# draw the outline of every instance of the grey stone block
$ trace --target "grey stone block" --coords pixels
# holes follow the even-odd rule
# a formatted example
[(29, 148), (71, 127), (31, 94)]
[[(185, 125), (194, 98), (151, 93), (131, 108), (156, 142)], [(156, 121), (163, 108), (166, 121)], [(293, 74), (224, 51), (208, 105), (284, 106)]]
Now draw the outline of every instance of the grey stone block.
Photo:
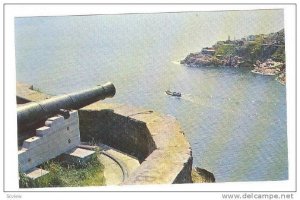
[(51, 131), (50, 127), (45, 126), (37, 129), (36, 130), (36, 135), (41, 137), (45, 136), (45, 135), (50, 133)]
[(20, 172), (24, 172), (48, 160), (56, 157), (61, 154), (74, 148), (80, 144), (79, 120), (77, 111), (71, 111), (69, 119), (65, 119), (62, 116), (58, 116), (50, 118), (46, 121), (45, 126), (38, 129), (36, 131), (37, 136), (30, 138), (23, 142), (22, 149), (18, 153), (19, 164), (19, 168)]
[(64, 154), (65, 161), (70, 164), (80, 165), (84, 165), (91, 161), (96, 156), (96, 152), (95, 151), (79, 148), (75, 148), (65, 153)]
[(32, 168), (32, 169), (27, 171), (26, 173), (25, 171), (25, 176), (33, 180), (36, 180), (49, 173), (50, 172), (39, 168)]

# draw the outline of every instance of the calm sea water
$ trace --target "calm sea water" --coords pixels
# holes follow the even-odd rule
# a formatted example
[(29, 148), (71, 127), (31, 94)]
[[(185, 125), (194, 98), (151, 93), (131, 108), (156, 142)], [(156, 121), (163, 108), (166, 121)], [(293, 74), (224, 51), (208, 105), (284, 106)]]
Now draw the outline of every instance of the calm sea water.
[[(32, 84), (44, 92), (57, 95), (79, 90), (110, 81), (114, 83), (117, 89), (117, 95), (113, 98), (104, 101), (126, 104), (143, 107), (174, 116), (179, 120), (192, 147), (194, 160), (194, 165), (208, 170), (214, 173), (217, 181), (241, 181), (284, 180), (288, 178), (287, 132), (286, 123), (286, 88), (271, 77), (256, 75), (246, 69), (224, 68), (189, 68), (181, 65), (177, 62), (191, 52), (199, 51), (202, 47), (212, 45), (215, 41), (221, 39), (215, 31), (208, 28), (213, 24), (205, 24), (203, 20), (208, 17), (217, 17), (222, 19), (222, 13), (190, 13), (138, 15), (91, 16), (16, 18), (15, 24), (17, 80)], [(182, 98), (176, 98), (165, 95), (166, 89), (183, 92)], [(280, 29), (277, 22), (266, 31), (272, 32)], [(248, 19), (254, 14), (249, 12), (241, 15)], [(238, 33), (246, 35), (250, 33)]]

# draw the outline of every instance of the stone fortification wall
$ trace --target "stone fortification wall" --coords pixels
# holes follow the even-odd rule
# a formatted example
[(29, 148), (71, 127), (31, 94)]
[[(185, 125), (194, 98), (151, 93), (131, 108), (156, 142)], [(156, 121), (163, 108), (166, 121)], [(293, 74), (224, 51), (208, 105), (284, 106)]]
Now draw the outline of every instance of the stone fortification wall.
[(36, 136), (29, 138), (23, 142), (22, 148), (18, 151), (19, 171), (21, 172), (25, 172), (65, 152), (74, 148), (80, 144), (80, 136), (78, 118), (78, 111), (70, 111), (70, 116), (67, 120), (62, 116), (57, 116), (49, 118), (45, 123), (45, 126), (36, 129)]
[[(146, 123), (142, 121), (138, 121), (128, 116), (132, 113), (130, 109), (125, 107), (125, 106), (121, 109), (113, 105), (106, 104), (100, 103), (96, 103), (79, 110), (80, 124), (81, 139), (82, 141), (99, 143), (98, 142), (106, 144), (112, 147), (135, 157), (141, 162), (156, 148), (155, 144), (146, 126)], [(115, 108), (116, 112), (113, 112)]]
[[(79, 110), (80, 136), (82, 141), (95, 142), (100, 141), (121, 151), (138, 158), (141, 164), (123, 184), (159, 184), (182, 183), (191, 183), (192, 159), (192, 153), (191, 148), (184, 135), (177, 120), (173, 117), (164, 115), (148, 110), (131, 107), (127, 105), (106, 104), (99, 102), (90, 105)], [(39, 92), (33, 91), (31, 87), (19, 84), (17, 87), (17, 97), (31, 101), (40, 101), (49, 97)]]
[(150, 110), (140, 109), (123, 105), (95, 103), (79, 110), (80, 126), (81, 136), (82, 140), (91, 141), (100, 141), (124, 152), (137, 157), (142, 164), (137, 169), (123, 184), (160, 184), (183, 183), (191, 183), (192, 157), (192, 153), (191, 148), (185, 137), (177, 120), (173, 117), (159, 114)]

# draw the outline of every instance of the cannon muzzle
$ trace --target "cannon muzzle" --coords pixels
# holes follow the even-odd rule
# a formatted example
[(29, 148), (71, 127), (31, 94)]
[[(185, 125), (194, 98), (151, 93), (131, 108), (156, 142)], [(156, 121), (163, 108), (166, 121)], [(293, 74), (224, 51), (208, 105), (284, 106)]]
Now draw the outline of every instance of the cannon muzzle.
[(17, 114), (18, 132), (32, 128), (34, 128), (36, 124), (38, 124), (59, 113), (60, 113), (61, 109), (71, 110), (72, 109), (78, 109), (100, 100), (115, 96), (116, 90), (112, 83), (108, 82), (108, 83), (78, 92), (58, 96), (45, 100), (38, 102), (32, 102), (27, 104), (23, 106), (19, 106), (17, 109)]

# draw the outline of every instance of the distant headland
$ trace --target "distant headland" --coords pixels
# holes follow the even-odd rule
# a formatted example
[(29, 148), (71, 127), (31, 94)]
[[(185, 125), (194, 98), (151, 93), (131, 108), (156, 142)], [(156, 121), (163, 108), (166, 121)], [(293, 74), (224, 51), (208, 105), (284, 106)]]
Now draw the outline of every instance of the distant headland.
[(216, 66), (245, 67), (251, 67), (253, 73), (256, 73), (264, 75), (275, 75), (277, 80), (284, 85), (286, 80), (285, 59), (285, 42), (284, 29), (277, 32), (268, 34), (250, 35), (244, 38), (231, 40), (229, 35), (227, 41), (218, 41), (211, 47), (205, 47), (199, 52), (191, 53), (184, 59), (179, 62), (189, 67)]

